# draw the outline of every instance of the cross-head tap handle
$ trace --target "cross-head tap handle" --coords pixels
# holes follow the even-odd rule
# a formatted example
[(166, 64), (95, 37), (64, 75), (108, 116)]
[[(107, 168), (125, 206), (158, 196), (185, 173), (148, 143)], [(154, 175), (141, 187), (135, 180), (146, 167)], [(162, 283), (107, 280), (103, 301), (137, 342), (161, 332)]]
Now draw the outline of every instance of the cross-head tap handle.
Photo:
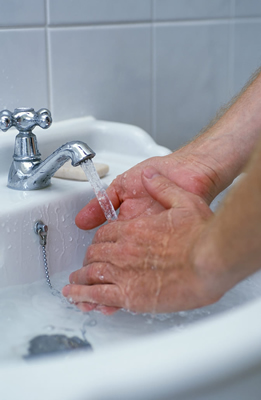
[(41, 128), (46, 129), (50, 127), (52, 123), (52, 119), (51, 114), (49, 110), (45, 108), (43, 108), (36, 112), (33, 108), (16, 108), (13, 113), (8, 110), (4, 110), (0, 111), (0, 129), (5, 132), (6, 131), (13, 126), (21, 133), (25, 134), (27, 133), (31, 133), (36, 126), (40, 126)]

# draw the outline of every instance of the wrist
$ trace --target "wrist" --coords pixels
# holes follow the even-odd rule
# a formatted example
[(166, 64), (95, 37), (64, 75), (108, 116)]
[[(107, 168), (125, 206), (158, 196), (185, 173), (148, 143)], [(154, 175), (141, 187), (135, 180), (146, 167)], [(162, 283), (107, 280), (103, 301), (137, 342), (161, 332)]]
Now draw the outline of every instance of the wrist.
[(211, 155), (207, 147), (196, 146), (193, 142), (175, 152), (170, 156), (176, 163), (169, 178), (174, 181), (184, 189), (202, 197), (208, 204), (223, 190), (231, 183), (224, 170), (222, 165)]
[(236, 177), (240, 174), (251, 152), (251, 148), (247, 153), (243, 142), (237, 141), (235, 130), (226, 131), (223, 124), (220, 120), (217, 124), (185, 146), (174, 153), (174, 156), (185, 161), (188, 167), (195, 170), (200, 181), (202, 180), (209, 195), (207, 200), (212, 200), (219, 193), (231, 184)]
[(191, 264), (196, 274), (202, 283), (203, 283), (201, 289), (204, 297), (211, 299), (211, 302), (216, 302), (230, 289), (231, 289), (236, 282), (231, 282), (228, 266), (222, 256), (222, 254), (219, 250), (217, 245), (211, 234), (211, 227), (216, 216), (213, 216), (206, 225), (205, 228), (198, 237), (191, 254)]

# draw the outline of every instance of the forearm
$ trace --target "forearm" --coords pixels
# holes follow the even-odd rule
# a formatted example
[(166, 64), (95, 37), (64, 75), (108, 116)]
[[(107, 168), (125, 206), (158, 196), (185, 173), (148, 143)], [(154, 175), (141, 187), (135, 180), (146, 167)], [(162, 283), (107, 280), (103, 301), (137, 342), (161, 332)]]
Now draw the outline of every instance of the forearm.
[(209, 222), (199, 241), (197, 248), (195, 248), (195, 261), (196, 265), (204, 265), (205, 270), (208, 271), (210, 277), (218, 282), (222, 288), (228, 289), (241, 280), (261, 268), (261, 142), (260, 140), (256, 148), (248, 163), (246, 169), (246, 173), (240, 180), (231, 190), (221, 207)]
[[(248, 159), (260, 135), (261, 129), (261, 74), (258, 75), (238, 97), (231, 107), (202, 133), (187, 145), (171, 154), (164, 157), (153, 157), (137, 165), (114, 180), (107, 190), (109, 196), (116, 210), (121, 206), (120, 218), (125, 219), (135, 218), (144, 213), (157, 213), (163, 209), (155, 202), (151, 203), (151, 198), (144, 189), (141, 179), (141, 174), (144, 168), (150, 166), (156, 167), (160, 173), (186, 191), (198, 195), (209, 204), (217, 195), (228, 186), (241, 171)], [(103, 223), (105, 219), (97, 201), (93, 200), (76, 216), (76, 225), (82, 229), (91, 229)]]
[(256, 73), (255, 78), (252, 78), (231, 106), (224, 111), (222, 116), (220, 117), (191, 142), (173, 154), (179, 154), (183, 157), (187, 157), (198, 162), (202, 162), (212, 170), (212, 179), (217, 188), (217, 192), (221, 191), (230, 184), (237, 175), (241, 172), (258, 140), (261, 132), (261, 73)]

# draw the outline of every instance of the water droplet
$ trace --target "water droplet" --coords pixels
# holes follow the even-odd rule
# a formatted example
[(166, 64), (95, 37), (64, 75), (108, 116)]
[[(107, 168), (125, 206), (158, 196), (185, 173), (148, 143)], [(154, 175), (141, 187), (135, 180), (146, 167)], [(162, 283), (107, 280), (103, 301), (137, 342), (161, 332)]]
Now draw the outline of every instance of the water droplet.
[(55, 329), (54, 326), (50, 325), (49, 325), (44, 328), (44, 329), (49, 332), (54, 330)]
[(178, 316), (185, 317), (187, 316), (187, 312), (185, 311), (180, 311), (178, 314), (180, 315)]

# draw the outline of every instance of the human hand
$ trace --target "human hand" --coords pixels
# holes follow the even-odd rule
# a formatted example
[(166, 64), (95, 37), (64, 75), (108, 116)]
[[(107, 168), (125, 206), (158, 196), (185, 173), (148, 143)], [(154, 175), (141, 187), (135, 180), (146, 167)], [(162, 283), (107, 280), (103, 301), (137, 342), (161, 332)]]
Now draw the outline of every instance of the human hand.
[(222, 288), (217, 283), (218, 273), (204, 269), (195, 263), (198, 241), (212, 216), (211, 210), (200, 196), (185, 191), (165, 177), (159, 174), (155, 168), (147, 167), (141, 177), (143, 186), (153, 200), (160, 204), (163, 211), (155, 215), (144, 215), (128, 221), (115, 221), (100, 228), (94, 237), (93, 244), (88, 247), (83, 268), (71, 274), (70, 279), (71, 284), (64, 287), (63, 294), (77, 305), (81, 310), (86, 311), (97, 308), (106, 314), (113, 313), (119, 308), (123, 308), (136, 312), (152, 312), (159, 313), (171, 312), (199, 307), (215, 302), (223, 295)]
[[(152, 215), (161, 212), (164, 208), (154, 199), (149, 195), (144, 186), (141, 175), (144, 168), (152, 166), (156, 168), (160, 173), (185, 190), (200, 196), (209, 204), (218, 193), (219, 178), (216, 172), (208, 165), (213, 165), (213, 160), (208, 160), (208, 155), (204, 155), (204, 162), (199, 162), (199, 157), (193, 156), (193, 154), (181, 149), (167, 156), (150, 158), (138, 164), (126, 172), (118, 176), (107, 189), (107, 193), (115, 209), (120, 207), (119, 220), (126, 220), (135, 218), (141, 215)], [(88, 203), (78, 214), (75, 220), (78, 227), (82, 229), (91, 229), (100, 225), (106, 220), (103, 213), (96, 198)]]

